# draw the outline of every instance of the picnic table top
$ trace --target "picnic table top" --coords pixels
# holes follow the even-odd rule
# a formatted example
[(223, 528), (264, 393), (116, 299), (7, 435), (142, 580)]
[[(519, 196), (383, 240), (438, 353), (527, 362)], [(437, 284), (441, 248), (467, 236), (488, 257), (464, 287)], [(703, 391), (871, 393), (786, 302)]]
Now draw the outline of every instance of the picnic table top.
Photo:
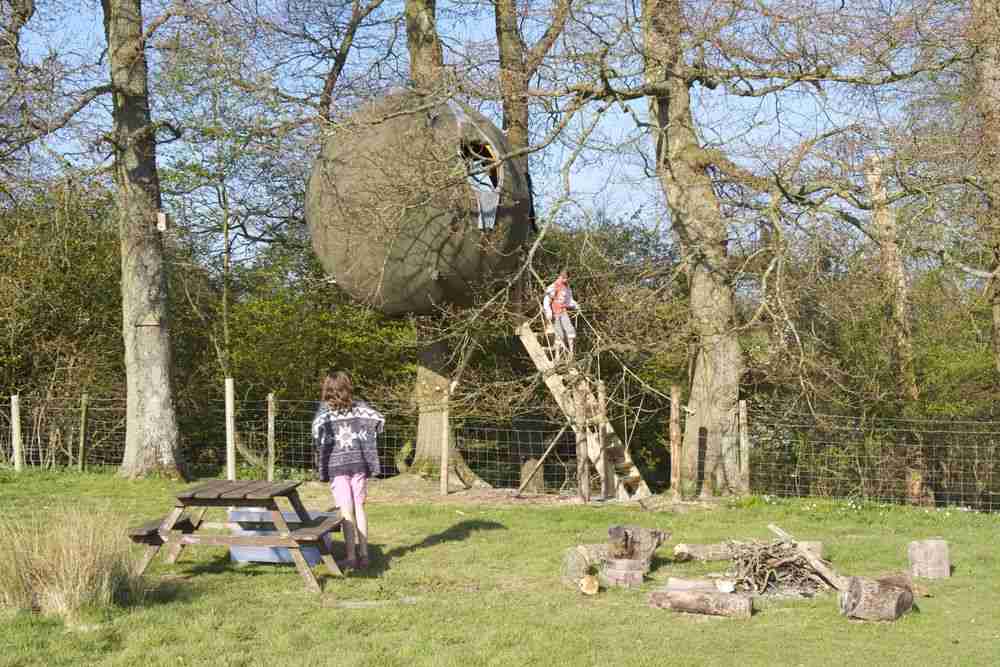
[(278, 482), (213, 480), (184, 490), (176, 494), (176, 498), (188, 504), (197, 504), (197, 500), (268, 500), (278, 497), (293, 495), (302, 481), (284, 481)]

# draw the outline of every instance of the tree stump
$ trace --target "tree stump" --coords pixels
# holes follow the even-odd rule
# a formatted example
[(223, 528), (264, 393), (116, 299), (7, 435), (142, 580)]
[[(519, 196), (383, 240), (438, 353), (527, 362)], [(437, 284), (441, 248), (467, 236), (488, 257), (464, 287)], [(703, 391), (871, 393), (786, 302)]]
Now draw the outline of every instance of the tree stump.
[(733, 556), (733, 552), (729, 542), (709, 544), (679, 544), (674, 547), (674, 561), (680, 561), (696, 560), (699, 561), (720, 561), (731, 560)]
[(628, 558), (645, 560), (648, 564), (658, 547), (670, 537), (670, 532), (656, 529), (652, 529), (631, 525), (615, 525), (608, 528), (610, 555), (616, 558)]
[(571, 547), (565, 550), (562, 567), (562, 581), (567, 585), (578, 587), (581, 579), (588, 575), (593, 575), (598, 577), (600, 584), (607, 586), (607, 581), (604, 576), (603, 567), (608, 555), (608, 544), (587, 544)]
[(655, 608), (662, 608), (680, 612), (740, 618), (750, 618), (752, 611), (752, 603), (751, 598), (735, 594), (707, 591), (696, 591), (663, 590), (651, 592), (649, 599), (649, 605)]
[(910, 566), (910, 573), (913, 577), (934, 578), (950, 578), (951, 568), (948, 543), (942, 539), (927, 539), (929, 540), (915, 541), (911, 542), (908, 547), (908, 554)]
[(631, 587), (640, 586), (643, 582), (644, 574), (648, 568), (648, 561), (641, 559), (631, 559), (609, 558), (604, 568), (604, 574), (609, 586)]
[(538, 465), (539, 459), (529, 458), (521, 465), (520, 476), (520, 483), (523, 487), (523, 491), (534, 493), (544, 493), (544, 482), (543, 471), (539, 470), (528, 482), (529, 477)]
[(850, 577), (845, 590), (840, 593), (839, 599), (840, 613), (850, 618), (869, 621), (894, 621), (913, 607), (913, 591), (886, 581), (861, 577)]

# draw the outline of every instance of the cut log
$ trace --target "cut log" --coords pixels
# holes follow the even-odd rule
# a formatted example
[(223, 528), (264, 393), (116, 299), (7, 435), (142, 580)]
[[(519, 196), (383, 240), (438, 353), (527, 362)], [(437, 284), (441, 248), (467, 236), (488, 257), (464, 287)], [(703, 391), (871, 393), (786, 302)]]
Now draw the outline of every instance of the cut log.
[(932, 597), (926, 586), (913, 581), (913, 577), (907, 572), (894, 572), (874, 577), (880, 582), (886, 584), (908, 589), (912, 592), (914, 598), (923, 597)]
[(660, 590), (665, 591), (690, 591), (713, 592), (731, 593), (735, 591), (735, 581), (731, 579), (718, 579), (708, 578), (686, 579), (673, 577), (669, 577), (666, 586)]
[(587, 544), (571, 547), (565, 550), (562, 567), (562, 581), (567, 585), (577, 587), (581, 579), (589, 574), (597, 576), (601, 584), (606, 586), (608, 582), (604, 579), (603, 566), (608, 556), (608, 544)]
[(649, 597), (649, 603), (651, 607), (669, 609), (680, 612), (740, 618), (750, 618), (752, 611), (751, 598), (735, 594), (707, 591), (661, 591), (653, 591)]
[(910, 566), (910, 574), (915, 577), (932, 578), (950, 578), (951, 568), (948, 543), (942, 539), (927, 539), (929, 540), (915, 541), (911, 542), (908, 547), (908, 554)]
[(604, 576), (610, 586), (633, 587), (642, 585), (644, 574), (648, 569), (648, 562), (642, 559), (627, 559), (609, 558), (604, 567)]
[(594, 575), (586, 575), (579, 580), (579, 590), (584, 594), (590, 596), (597, 594), (600, 586), (598, 577)]
[(733, 556), (732, 548), (730, 542), (721, 542), (723, 543), (703, 544), (687, 544), (683, 543), (676, 545), (673, 552), (675, 561), (687, 561), (691, 560), (704, 561), (720, 561), (731, 560)]
[(609, 544), (609, 552), (612, 557), (639, 559), (646, 561), (647, 567), (658, 547), (670, 537), (670, 531), (646, 528), (632, 525), (615, 525), (608, 528)]
[(839, 575), (829, 566), (827, 562), (818, 557), (801, 543), (781, 528), (774, 524), (769, 524), (768, 528), (782, 539), (795, 546), (799, 553), (803, 555), (816, 572), (834, 588), (840, 591), (846, 590), (847, 582), (847, 578)]
[(845, 588), (839, 595), (840, 613), (850, 618), (869, 621), (894, 621), (912, 608), (913, 594), (910, 589), (875, 579), (860, 577), (849, 577)]

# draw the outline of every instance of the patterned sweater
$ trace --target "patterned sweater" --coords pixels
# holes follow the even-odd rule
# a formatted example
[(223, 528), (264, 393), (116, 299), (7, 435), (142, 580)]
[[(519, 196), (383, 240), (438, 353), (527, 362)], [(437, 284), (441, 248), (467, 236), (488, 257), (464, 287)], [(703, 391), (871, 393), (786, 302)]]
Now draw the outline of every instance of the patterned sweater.
[(376, 445), (377, 434), (383, 431), (384, 418), (379, 412), (364, 402), (355, 401), (350, 410), (332, 410), (325, 401), (321, 401), (312, 423), (312, 432), (317, 470), (321, 481), (329, 481), (337, 476), (364, 473), (370, 476), (380, 475), (381, 470)]

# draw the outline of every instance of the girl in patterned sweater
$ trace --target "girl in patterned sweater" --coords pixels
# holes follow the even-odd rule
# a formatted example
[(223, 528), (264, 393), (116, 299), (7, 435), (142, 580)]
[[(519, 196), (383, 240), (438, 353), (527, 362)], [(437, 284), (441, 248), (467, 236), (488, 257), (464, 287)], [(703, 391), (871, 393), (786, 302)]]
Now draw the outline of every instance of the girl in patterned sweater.
[(384, 418), (378, 411), (363, 402), (354, 400), (351, 380), (345, 372), (328, 372), (322, 383), (320, 403), (312, 423), (312, 429), (318, 472), (321, 481), (330, 481), (335, 504), (340, 508), (344, 523), (344, 532), (347, 555), (346, 566), (353, 569), (368, 567), (368, 525), (364, 505), (367, 493), (367, 477), (381, 474), (376, 445), (377, 434), (383, 431)]

